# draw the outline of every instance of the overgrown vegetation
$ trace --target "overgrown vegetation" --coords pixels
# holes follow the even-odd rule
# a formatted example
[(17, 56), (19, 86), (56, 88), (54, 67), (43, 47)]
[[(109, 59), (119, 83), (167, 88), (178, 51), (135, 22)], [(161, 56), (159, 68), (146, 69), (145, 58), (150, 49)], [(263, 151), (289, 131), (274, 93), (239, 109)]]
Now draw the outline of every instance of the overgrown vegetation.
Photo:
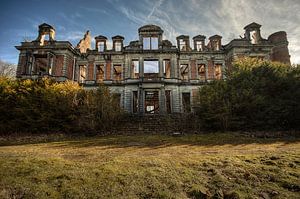
[(70, 82), (58, 83), (49, 79), (31, 80), (14, 80), (6, 78), (0, 78), (0, 131), (3, 135), (12, 132), (29, 133), (48, 132), (63, 132), (68, 133), (85, 132), (89, 133), (106, 131), (105, 130), (120, 118), (122, 112), (119, 106), (119, 102), (109, 91), (107, 87), (100, 87), (96, 90), (85, 90), (76, 83)]
[(0, 147), (0, 198), (121, 198), (194, 198), (226, 198), (235, 199), (244, 198), (248, 199), (259, 198), (299, 198), (300, 158), (300, 146), (299, 139), (293, 138), (275, 138), (271, 139), (253, 138), (242, 134), (232, 133), (210, 133), (212, 134), (190, 135), (178, 137), (159, 135), (111, 136), (83, 138), (76, 137), (70, 140), (42, 143), (16, 145), (0, 140), (0, 144), (8, 145)]
[(226, 80), (215, 81), (203, 87), (199, 91), (199, 96), (196, 100), (196, 112), (203, 129), (226, 130), (288, 130), (300, 128), (300, 67), (293, 67), (277, 63), (247, 58), (236, 61), (231, 71), (227, 73)]

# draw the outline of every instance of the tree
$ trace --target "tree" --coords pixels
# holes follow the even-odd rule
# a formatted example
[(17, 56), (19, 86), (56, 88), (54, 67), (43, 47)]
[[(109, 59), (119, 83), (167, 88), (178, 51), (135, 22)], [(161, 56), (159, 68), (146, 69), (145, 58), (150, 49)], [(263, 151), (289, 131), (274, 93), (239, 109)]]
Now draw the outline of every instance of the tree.
[(0, 60), (0, 76), (3, 77), (7, 77), (12, 78), (16, 76), (16, 65), (11, 63), (6, 62), (2, 60)]

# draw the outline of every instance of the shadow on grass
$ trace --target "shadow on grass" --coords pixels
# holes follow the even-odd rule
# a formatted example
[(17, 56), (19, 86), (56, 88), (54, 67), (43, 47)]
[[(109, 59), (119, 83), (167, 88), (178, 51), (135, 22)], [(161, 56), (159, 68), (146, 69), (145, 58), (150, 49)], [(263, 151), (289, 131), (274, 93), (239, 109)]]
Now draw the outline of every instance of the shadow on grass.
[(298, 137), (267, 138), (250, 137), (240, 133), (209, 133), (207, 134), (202, 134), (184, 135), (176, 137), (168, 135), (122, 135), (97, 137), (93, 137), (80, 140), (76, 140), (59, 142), (54, 143), (50, 147), (54, 148), (75, 147), (81, 148), (86, 147), (94, 147), (117, 148), (124, 148), (128, 147), (143, 148), (159, 148), (184, 145), (191, 146), (217, 146), (228, 145), (235, 146), (239, 145), (258, 144), (267, 144), (278, 143), (287, 144), (300, 142), (300, 138)]

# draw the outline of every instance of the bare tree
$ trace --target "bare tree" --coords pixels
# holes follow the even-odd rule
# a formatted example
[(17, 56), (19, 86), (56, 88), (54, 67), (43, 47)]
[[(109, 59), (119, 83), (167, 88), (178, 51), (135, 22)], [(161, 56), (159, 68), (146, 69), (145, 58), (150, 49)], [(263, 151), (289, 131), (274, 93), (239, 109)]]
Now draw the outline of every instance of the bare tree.
[(6, 62), (2, 60), (0, 60), (0, 76), (4, 77), (8, 77), (12, 78), (16, 76), (16, 65), (11, 63)]

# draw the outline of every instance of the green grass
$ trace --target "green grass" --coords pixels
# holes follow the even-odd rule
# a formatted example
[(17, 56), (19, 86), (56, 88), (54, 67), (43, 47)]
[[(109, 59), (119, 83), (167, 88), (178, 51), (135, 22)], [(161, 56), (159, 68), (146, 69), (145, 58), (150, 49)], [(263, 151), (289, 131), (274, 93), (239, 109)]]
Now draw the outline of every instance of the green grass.
[(164, 135), (109, 136), (86, 138), (58, 138), (63, 141), (48, 142), (44, 139), (33, 139), (35, 143), (30, 144), (30, 140), (18, 141), (18, 145), (12, 145), (13, 141), (0, 140), (0, 198), (208, 198), (213, 196), (217, 198), (300, 198), (300, 140), (296, 138), (290, 139), (279, 138), (273, 139), (252, 138), (244, 135), (233, 133), (215, 133), (217, 134), (190, 135), (175, 137)]

